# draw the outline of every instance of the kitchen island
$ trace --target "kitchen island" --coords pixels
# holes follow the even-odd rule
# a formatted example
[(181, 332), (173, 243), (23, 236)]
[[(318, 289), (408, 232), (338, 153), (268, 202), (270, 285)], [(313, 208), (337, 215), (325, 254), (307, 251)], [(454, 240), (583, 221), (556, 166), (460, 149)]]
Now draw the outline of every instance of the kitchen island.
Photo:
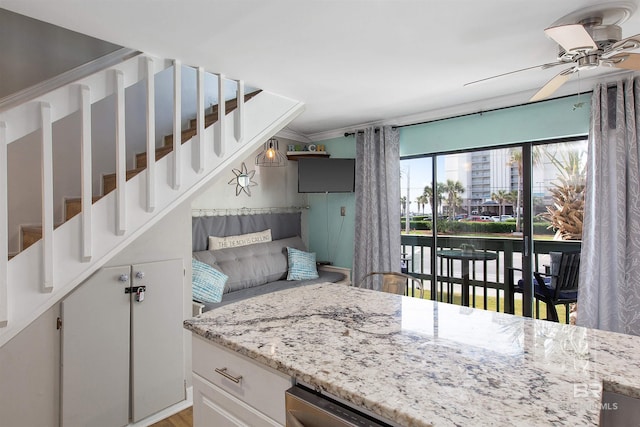
[(268, 294), (225, 306), (186, 321), (185, 327), (207, 342), (244, 356), (273, 371), (349, 402), (395, 424), (404, 426), (549, 425), (599, 425), (602, 388), (636, 398), (640, 396), (640, 337), (594, 330), (333, 284), (320, 284)]

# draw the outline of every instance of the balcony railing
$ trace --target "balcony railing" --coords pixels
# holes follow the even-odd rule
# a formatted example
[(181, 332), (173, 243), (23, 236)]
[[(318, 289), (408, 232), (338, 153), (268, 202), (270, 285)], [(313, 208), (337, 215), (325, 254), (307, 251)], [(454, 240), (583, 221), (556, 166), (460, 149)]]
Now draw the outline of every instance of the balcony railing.
[[(495, 252), (497, 256), (496, 260), (469, 261), (470, 306), (502, 312), (509, 312), (507, 293), (507, 279), (511, 267), (520, 268), (522, 259), (523, 243), (519, 238), (503, 238), (441, 235), (437, 237), (437, 246), (436, 251), (460, 248), (464, 244), (472, 243), (476, 251), (485, 252)], [(436, 274), (431, 270), (433, 237), (422, 235), (401, 235), (402, 249), (409, 273), (423, 280), (426, 290), (431, 290), (431, 299), (447, 302), (458, 302), (457, 298), (461, 295), (463, 282), (460, 261), (452, 261), (435, 256)], [(549, 252), (562, 252), (580, 250), (581, 241), (534, 240), (534, 271), (543, 271), (545, 265), (549, 264)], [(539, 318), (540, 304), (536, 302), (535, 313)], [(522, 277), (518, 270), (515, 275), (516, 282)], [(569, 314), (567, 309), (564, 317), (567, 324)], [(514, 313), (522, 314), (521, 308)]]

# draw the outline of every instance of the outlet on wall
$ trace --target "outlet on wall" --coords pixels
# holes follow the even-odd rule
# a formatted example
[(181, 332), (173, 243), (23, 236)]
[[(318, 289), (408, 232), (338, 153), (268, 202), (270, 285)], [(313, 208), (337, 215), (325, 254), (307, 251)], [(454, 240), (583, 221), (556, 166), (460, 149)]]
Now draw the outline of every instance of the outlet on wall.
[(346, 214), (346, 208), (345, 206), (341, 206), (340, 210), (340, 214), (341, 216), (345, 216)]

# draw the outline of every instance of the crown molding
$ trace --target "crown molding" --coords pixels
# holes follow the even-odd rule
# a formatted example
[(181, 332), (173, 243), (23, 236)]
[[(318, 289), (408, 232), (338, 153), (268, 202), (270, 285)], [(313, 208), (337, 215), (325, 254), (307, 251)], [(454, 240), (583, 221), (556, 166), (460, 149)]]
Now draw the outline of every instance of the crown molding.
[(281, 138), (305, 143), (312, 142), (306, 135), (300, 133), (287, 128), (284, 128), (274, 135)]
[[(479, 113), (491, 110), (526, 104), (538, 89), (532, 89), (511, 94), (457, 105), (451, 107), (441, 108), (385, 120), (366, 123), (305, 135), (311, 141), (316, 142), (343, 137), (345, 133), (351, 133), (359, 129), (372, 126), (405, 126), (450, 118), (470, 114)], [(558, 90), (551, 99), (590, 92), (596, 84), (628, 77), (634, 75), (639, 75), (640, 73), (624, 70), (617, 71), (569, 81)], [(538, 101), (545, 102), (550, 99)]]

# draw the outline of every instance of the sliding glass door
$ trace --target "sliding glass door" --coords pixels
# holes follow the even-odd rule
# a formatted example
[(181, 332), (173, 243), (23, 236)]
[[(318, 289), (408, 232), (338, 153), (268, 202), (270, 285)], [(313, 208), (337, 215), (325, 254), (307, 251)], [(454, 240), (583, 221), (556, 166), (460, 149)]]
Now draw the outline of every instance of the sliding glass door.
[[(401, 160), (403, 221), (402, 228), (403, 255), (406, 271), (423, 279), (428, 297), (435, 300), (490, 310), (527, 315), (540, 315), (540, 305), (534, 305), (532, 273), (549, 264), (549, 251), (579, 247), (581, 234), (581, 209), (586, 153), (586, 139), (577, 140), (520, 144), (514, 146), (440, 154)], [(564, 215), (573, 218), (574, 223), (568, 231)]]

